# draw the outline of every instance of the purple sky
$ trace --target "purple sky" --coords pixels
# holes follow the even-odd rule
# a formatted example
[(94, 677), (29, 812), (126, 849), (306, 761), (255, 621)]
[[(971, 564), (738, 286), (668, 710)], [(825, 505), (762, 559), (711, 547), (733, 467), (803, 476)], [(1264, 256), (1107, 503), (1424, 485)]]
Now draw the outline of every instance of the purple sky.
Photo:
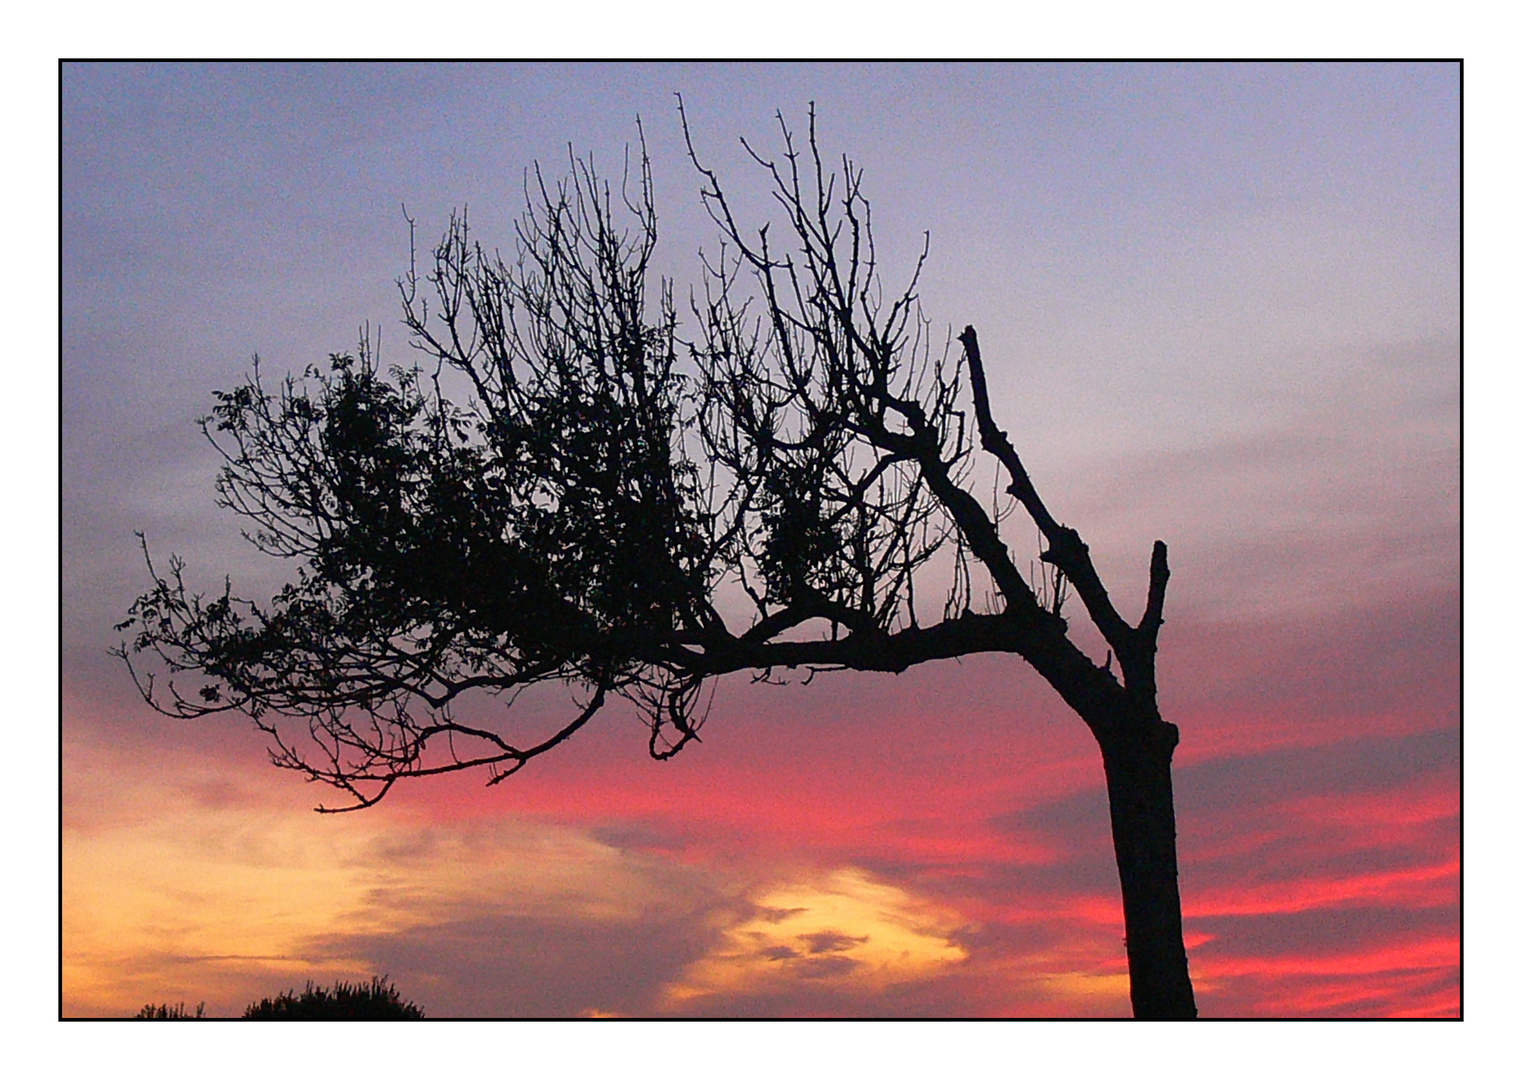
[[(239, 727), (188, 728), (147, 715), (105, 650), (143, 579), (134, 528), (210, 587), (227, 571), (252, 592), (281, 580), (238, 543), (237, 523), (211, 505), (212, 458), (192, 424), (258, 353), (269, 372), (298, 370), (379, 325), (386, 359), (407, 360), (393, 283), (407, 263), (406, 205), (430, 244), (454, 207), (469, 206), (476, 230), (507, 245), (526, 167), (560, 171), (567, 142), (613, 170), (641, 117), (654, 164), (665, 266), (684, 283), (711, 234), (682, 152), (673, 91), (683, 93), (699, 150), (758, 216), (766, 206), (736, 139), (774, 148), (778, 107), (798, 126), (815, 100), (823, 144), (862, 165), (890, 283), (931, 232), (922, 297), (938, 327), (977, 325), (999, 414), (1057, 514), (1081, 529), (1125, 614), (1136, 616), (1151, 539), (1167, 539), (1174, 568), (1160, 667), (1164, 713), (1184, 727), (1177, 765), (1186, 929), (1206, 1015), (1440, 1014), (1456, 1005), (1458, 706), (1458, 68), (1456, 65), (943, 65), (66, 68), (62, 104), (62, 604), (65, 1013), (106, 1014), (135, 995), (200, 994), (229, 1009), (255, 985), (383, 963), (434, 1011), (682, 1011), (986, 1015), (1114, 1011), (1111, 956), (1084, 952), (1116, 906), (1093, 748), (1028, 673), (984, 657), (884, 684), (865, 679), (769, 694), (726, 685), (708, 744), (657, 773), (618, 723), (499, 789), (447, 782), (336, 826), (306, 813), (314, 792), (265, 767), (259, 741)], [(780, 898), (874, 928), (911, 927), (917, 961), (886, 984), (776, 979), (737, 953), (747, 916)], [(240, 956), (302, 944), (305, 968), (206, 962), (243, 919), (266, 927)], [(362, 896), (372, 926), (338, 911), (281, 921), (271, 906), (281, 890)], [(473, 859), (499, 890), (437, 885), (450, 918), (425, 913), (405, 891)], [(190, 917), (170, 899), (190, 875), (217, 873), (218, 918)], [(107, 908), (136, 968), (69, 919)], [(642, 944), (593, 911), (653, 914)], [(926, 718), (955, 714), (965, 733), (924, 747)], [(555, 963), (502, 944), (551, 941)], [(528, 848), (545, 853), (543, 878), (522, 878)], [(1015, 527), (1012, 546), (1033, 557), (1033, 530)]]
[[(672, 91), (686, 94), (699, 147), (744, 195), (755, 188), (735, 139), (772, 140), (777, 107), (801, 119), (807, 100), (818, 100), (823, 137), (864, 165), (890, 273), (931, 232), (924, 306), (943, 324), (973, 322), (998, 349), (993, 391), (1049, 491), (1061, 492), (1075, 522), (1120, 510), (1137, 486), (1123, 471), (1160, 475), (1150, 455), (1164, 453), (1204, 491), (1148, 491), (1148, 530), (1190, 547), (1178, 529), (1228, 530), (1242, 548), (1286, 529), (1341, 530), (1351, 524), (1314, 513), (1317, 484), (1380, 485), (1392, 453), (1432, 459), (1423, 438), (1451, 441), (1457, 382), (1438, 359), (1456, 335), (1457, 81), (1455, 68), (1384, 66), (527, 66), (494, 67), (72, 68), (64, 81), (63, 200), (65, 591), (101, 603), (65, 605), (65, 648), (98, 653), (100, 615), (114, 615), (138, 568), (122, 558), (120, 536), (140, 527), (185, 555), (225, 551), (235, 528), (205, 497), (209, 458), (189, 423), (206, 409), (209, 389), (236, 381), (257, 351), (271, 370), (295, 369), (352, 344), (362, 323), (378, 324), (391, 360), (405, 361), (393, 281), (406, 265), (405, 203), (428, 244), (452, 207), (469, 206), (482, 236), (501, 238), (521, 202), (522, 172), (536, 160), (557, 169), (569, 143), (613, 166), (642, 115), (654, 160), (666, 258), (688, 279), (697, 247), (713, 243), (681, 152)], [(1241, 604), (1239, 586), (1183, 574), (1172, 604)], [(1244, 460), (1268, 464), (1272, 481), (1246, 506), (1228, 486)], [(1350, 468), (1335, 480), (1315, 472), (1330, 447)], [(1130, 536), (1115, 537), (1116, 562), (1136, 563)], [(1453, 459), (1448, 479), (1418, 486), (1452, 493)], [(1451, 425), (1429, 436), (1432, 415)]]

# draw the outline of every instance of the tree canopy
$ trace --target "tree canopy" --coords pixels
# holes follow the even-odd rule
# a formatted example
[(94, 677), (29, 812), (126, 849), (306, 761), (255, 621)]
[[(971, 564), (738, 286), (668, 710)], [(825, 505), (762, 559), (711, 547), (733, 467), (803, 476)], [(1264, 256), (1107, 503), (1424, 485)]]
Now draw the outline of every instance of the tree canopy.
[[(557, 183), (533, 170), (510, 258), (484, 246), (457, 213), (420, 273), (416, 256), (400, 282), (402, 315), (420, 362), (384, 371), (370, 344), (271, 383), (256, 365), (245, 383), (218, 395), (202, 429), (224, 458), (216, 490), (261, 551), (293, 562), (295, 578), (268, 602), (192, 591), (174, 557), (130, 610), (122, 652), (149, 701), (177, 717), (243, 711), (272, 737), (274, 762), (339, 789), (349, 810), (374, 804), (400, 780), (480, 767), (494, 784), (579, 731), (614, 697), (633, 702), (647, 720), (651, 754), (668, 758), (700, 734), (714, 680), (729, 673), (843, 669), (900, 672), (925, 661), (994, 650), (1022, 655), (1085, 720), (1104, 750), (1114, 808), (1117, 785), (1145, 788), (1135, 858), (1172, 883), (1164, 934), (1179, 937), (1169, 761), (1178, 731), (1158, 717), (1153, 666), (1168, 574), (1165, 545), (1154, 545), (1145, 615), (1133, 626), (1118, 615), (1079, 535), (1050, 513), (993, 412), (977, 333), (938, 336), (917, 301), (930, 238), (903, 283), (890, 289), (880, 271), (861, 171), (848, 158), (827, 166), (811, 109), (802, 137), (779, 116), (781, 153), (770, 157), (743, 144), (769, 183), (779, 219), (747, 230), (717, 175), (686, 142), (719, 241), (685, 300), (651, 269), (658, 233), (651, 169), (642, 137), (616, 188), (585, 158)], [(468, 691), (510, 696), (545, 681), (572, 686), (576, 704), (549, 737), (516, 739), (505, 709), (498, 723), (464, 723), (452, 707)], [(1045, 545), (1038, 571), (1022, 575), (1000, 530), (1016, 509), (1032, 519)], [(1072, 642), (1064, 602), (1073, 591), (1111, 650), (1101, 665)], [(1116, 818), (1116, 841), (1127, 886), (1125, 826)]]

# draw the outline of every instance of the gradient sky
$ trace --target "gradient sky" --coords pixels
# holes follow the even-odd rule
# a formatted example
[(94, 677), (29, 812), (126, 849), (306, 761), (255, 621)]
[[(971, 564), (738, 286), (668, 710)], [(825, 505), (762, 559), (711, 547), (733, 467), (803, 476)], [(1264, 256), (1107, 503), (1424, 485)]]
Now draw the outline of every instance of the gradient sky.
[[(384, 359), (406, 360), (394, 282), (408, 258), (404, 203), (428, 244), (458, 206), (506, 248), (526, 166), (561, 169), (568, 144), (613, 166), (642, 118), (655, 168), (663, 266), (688, 281), (698, 247), (715, 245), (682, 155), (673, 92), (684, 94), (698, 147), (751, 209), (765, 206), (736, 139), (776, 146), (775, 109), (800, 122), (813, 99), (825, 147), (862, 164), (890, 282), (931, 232), (923, 304), (940, 326), (977, 325), (999, 415), (1055, 514), (1082, 531), (1124, 614), (1138, 614), (1152, 539), (1168, 541), (1173, 574), (1159, 660), (1160, 705), (1183, 732), (1174, 767), (1186, 943), (1203, 1016), (1445, 1016), (1458, 1014), (1459, 543), (1458, 66), (859, 66), (521, 65), (492, 67), (64, 67), (62, 104), (63, 1008), (66, 1015), (128, 1015), (147, 1001), (204, 1001), (215, 1015), (292, 985), (386, 972), (432, 1015), (1127, 1015), (1120, 901), (1097, 750), (1084, 727), (1016, 657), (978, 656), (891, 676), (831, 675), (802, 688), (723, 682), (703, 741), (665, 764), (648, 760), (634, 715), (613, 711), (566, 746), (489, 791), (472, 775), (411, 784), (361, 815), (312, 815), (321, 793), (270, 767), (251, 724), (170, 722), (146, 709), (106, 649), (144, 578), (132, 531), (186, 557), (190, 581), (269, 592), (289, 569), (260, 561), (211, 501), (215, 462), (193, 424), (259, 353), (267, 372), (296, 371), (380, 327)], [(1014, 550), (1034, 557), (1033, 528), (1014, 523)], [(525, 720), (557, 703), (549, 692), (525, 704)]]

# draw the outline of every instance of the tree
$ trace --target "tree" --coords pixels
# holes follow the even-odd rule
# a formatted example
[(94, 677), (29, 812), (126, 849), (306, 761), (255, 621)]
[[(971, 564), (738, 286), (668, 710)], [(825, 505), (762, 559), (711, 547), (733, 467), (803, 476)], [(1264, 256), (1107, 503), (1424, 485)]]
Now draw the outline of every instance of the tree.
[[(826, 168), (811, 108), (805, 145), (779, 116), (783, 153), (771, 160), (742, 142), (772, 186), (787, 243), (742, 228), (719, 178), (699, 160), (682, 112), (688, 153), (721, 243), (690, 298), (692, 337), (679, 322), (673, 285), (650, 272), (658, 232), (648, 155), (625, 165), (619, 200), (588, 158), (553, 186), (535, 169), (511, 262), (473, 240), (465, 215), (453, 216), (421, 283), (415, 264), (400, 281), (403, 319), (426, 363), (384, 375), (369, 344), (270, 388), (256, 365), (247, 383), (220, 394), (202, 430), (223, 455), (218, 501), (254, 525), (246, 535), (261, 551), (297, 562), (296, 578), (267, 604), (189, 592), (174, 557), (118, 629), (134, 629), (120, 651), (149, 702), (176, 717), (243, 711), (271, 737), (273, 762), (339, 789), (351, 810), (375, 804), (398, 780), (482, 768), (493, 785), (576, 733), (614, 697), (635, 702), (648, 722), (650, 754), (666, 759), (698, 736), (717, 677), (798, 669), (902, 672), (919, 663), (983, 652), (1015, 653), (1029, 662), (1091, 729), (1104, 759), (1136, 1016), (1195, 1016), (1181, 927), (1170, 766), (1179, 731), (1158, 714), (1154, 662), (1168, 576), (1166, 545), (1154, 544), (1145, 614), (1132, 626), (1117, 613), (1079, 534), (1053, 517), (991, 409), (979, 339), (971, 325), (940, 349), (916, 299), (929, 236), (904, 289), (885, 297), (860, 170), (848, 159)], [(571, 686), (576, 707), (556, 733), (534, 742), (456, 718), (451, 705), (469, 691), (508, 695), (543, 681)], [(1045, 545), (1039, 573), (1022, 576), (999, 531), (1017, 507), (1033, 520)], [(1110, 649), (1102, 666), (1072, 641), (1064, 602), (1073, 592)], [(949, 574), (938, 619), (922, 622), (925, 582)], [(195, 675), (201, 685), (183, 694), (175, 675)], [(142, 666), (150, 658), (171, 676), (157, 681)]]

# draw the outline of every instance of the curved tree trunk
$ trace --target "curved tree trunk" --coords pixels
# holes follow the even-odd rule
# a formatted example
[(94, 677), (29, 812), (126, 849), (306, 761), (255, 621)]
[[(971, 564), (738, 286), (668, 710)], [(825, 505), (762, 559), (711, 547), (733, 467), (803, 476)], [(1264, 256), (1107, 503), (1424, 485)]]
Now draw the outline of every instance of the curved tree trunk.
[(1197, 1014), (1183, 940), (1176, 848), (1176, 834), (1170, 762), (1179, 737), (1177, 726), (1162, 720), (1136, 720), (1111, 726), (1100, 739), (1107, 781), (1114, 843), (1122, 890), (1133, 1016), (1145, 1019), (1194, 1018)]

